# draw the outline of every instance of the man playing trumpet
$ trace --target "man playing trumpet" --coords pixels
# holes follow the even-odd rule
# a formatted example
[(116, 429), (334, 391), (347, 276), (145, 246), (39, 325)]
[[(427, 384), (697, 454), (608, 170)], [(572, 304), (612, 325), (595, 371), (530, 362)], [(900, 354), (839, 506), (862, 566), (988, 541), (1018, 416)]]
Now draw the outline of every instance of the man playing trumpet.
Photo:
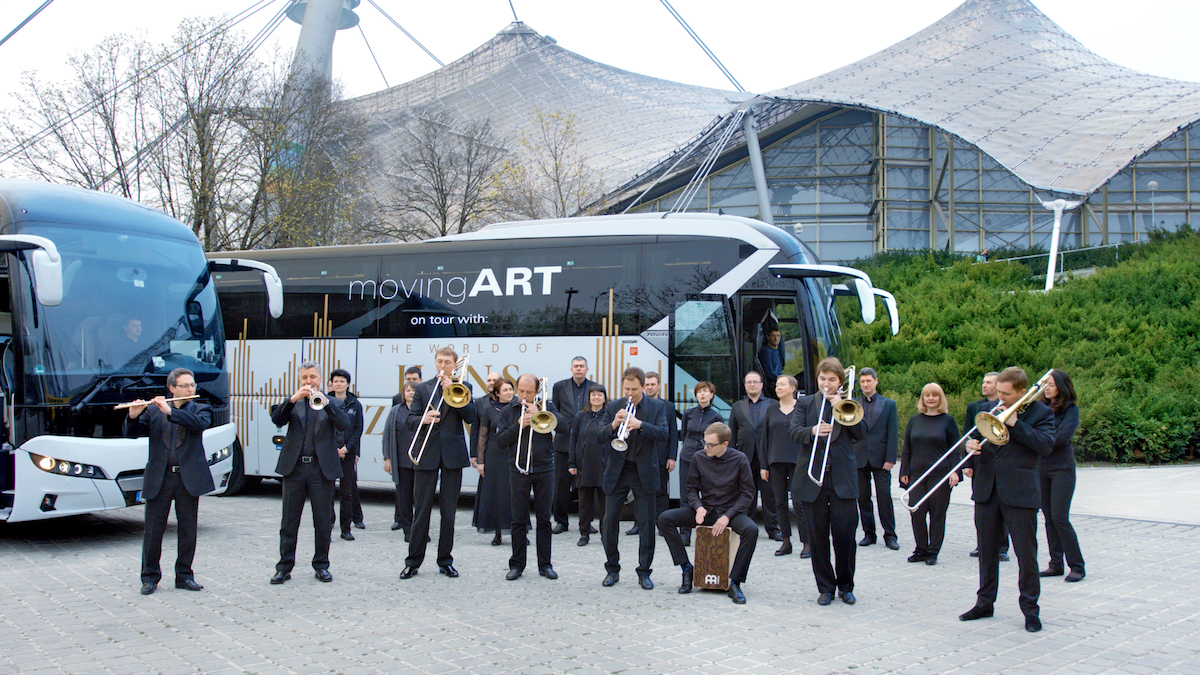
[(211, 407), (190, 399), (195, 398), (196, 385), (192, 371), (177, 367), (167, 376), (167, 387), (174, 400), (169, 403), (161, 395), (148, 402), (143, 400), (134, 401), (123, 424), (126, 437), (148, 436), (149, 448), (142, 495), (146, 498), (141, 578), (143, 596), (153, 593), (162, 577), (160, 565), (162, 540), (171, 506), (174, 501), (178, 530), (178, 549), (175, 571), (175, 588), (198, 591), (204, 588), (195, 581), (192, 566), (196, 545), (199, 496), (215, 489), (203, 449), (203, 431), (211, 425)]

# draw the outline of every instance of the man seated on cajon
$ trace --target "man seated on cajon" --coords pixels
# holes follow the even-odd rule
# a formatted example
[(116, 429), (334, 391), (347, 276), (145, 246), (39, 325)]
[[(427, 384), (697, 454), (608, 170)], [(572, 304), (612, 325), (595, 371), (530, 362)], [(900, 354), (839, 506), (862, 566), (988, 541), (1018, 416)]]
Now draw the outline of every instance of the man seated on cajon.
[(737, 604), (745, 604), (746, 599), (740, 587), (746, 576), (757, 542), (759, 530), (754, 521), (746, 512), (754, 502), (756, 487), (748, 458), (738, 450), (728, 447), (732, 432), (727, 425), (719, 422), (711, 424), (704, 432), (704, 452), (694, 456), (685, 484), (684, 506), (665, 511), (659, 516), (658, 523), (675, 565), (682, 567), (682, 584), (678, 592), (682, 594), (691, 592), (693, 585), (693, 566), (688, 558), (678, 529), (706, 525), (712, 526), (712, 536), (719, 536), (728, 526), (739, 535), (740, 541), (730, 576), (729, 597)]

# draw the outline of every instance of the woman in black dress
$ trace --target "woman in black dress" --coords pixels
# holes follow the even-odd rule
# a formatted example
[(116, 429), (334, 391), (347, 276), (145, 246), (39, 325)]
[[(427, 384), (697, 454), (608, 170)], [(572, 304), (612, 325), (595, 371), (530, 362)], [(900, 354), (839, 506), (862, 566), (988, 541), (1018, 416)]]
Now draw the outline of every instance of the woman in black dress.
[[(697, 451), (702, 451), (705, 430), (713, 423), (725, 421), (723, 417), (711, 404), (715, 396), (715, 386), (709, 381), (699, 381), (694, 387), (694, 395), (699, 405), (683, 411), (680, 435), (682, 445), (679, 452), (679, 482), (681, 499), (686, 500), (686, 484), (693, 457)], [(684, 545), (691, 545), (691, 528), (680, 531)]]
[[(929, 488), (949, 472), (958, 461), (953, 455), (938, 464), (938, 460), (960, 439), (956, 422), (948, 413), (948, 404), (942, 388), (937, 383), (929, 383), (923, 387), (918, 404), (918, 414), (911, 417), (906, 426), (899, 483), (906, 487), (937, 463), (937, 469), (910, 494), (911, 504), (924, 497)], [(911, 516), (916, 547), (908, 562), (935, 565), (944, 539), (946, 518), (952, 489), (962, 478), (960, 470), (953, 473)]]
[(1079, 412), (1072, 380), (1066, 372), (1055, 368), (1043, 391), (1044, 399), (1054, 412), (1056, 427), (1053, 450), (1050, 455), (1041, 459), (1039, 466), (1042, 495), (1041, 501), (1050, 556), (1048, 567), (1039, 574), (1044, 577), (1064, 575), (1063, 556), (1071, 570), (1064, 580), (1068, 582), (1077, 582), (1085, 577), (1084, 562), (1076, 533), (1069, 520), (1069, 510), (1076, 482), (1076, 466), (1071, 439), (1079, 424)]
[(604, 503), (600, 488), (602, 484), (604, 448), (596, 439), (598, 428), (611, 422), (605, 410), (607, 395), (605, 387), (594, 383), (588, 390), (588, 405), (578, 413), (573, 421), (569, 449), (569, 473), (574, 476), (574, 485), (578, 489), (580, 530), (581, 536), (577, 545), (584, 546), (589, 543), (591, 533), (598, 532), (592, 525), (593, 514), (603, 521)]
[(395, 512), (392, 530), (404, 529), (405, 542), (409, 540), (413, 514), (413, 502), (414, 468), (408, 453), (415, 432), (408, 429), (405, 422), (415, 391), (415, 385), (411, 382), (405, 382), (401, 393), (402, 403), (393, 406), (386, 421), (382, 442), (384, 462), (384, 470), (391, 475), (395, 486)]
[[(473, 523), (479, 533), (494, 532), (493, 546), (502, 545), (502, 533), (510, 531), (512, 519), (508, 465), (512, 463), (513, 458), (509, 448), (501, 447), (496, 439), (501, 410), (513, 399), (514, 387), (508, 380), (500, 378), (493, 383), (487, 404), (482, 408), (483, 416), (478, 420), (479, 430), (475, 445), (477, 452), (475, 467), (480, 476), (475, 502)], [(485, 470), (485, 463), (492, 468)]]
[[(792, 554), (790, 510), (788, 506), (789, 483), (795, 471), (799, 450), (789, 433), (790, 416), (796, 405), (795, 395), (798, 388), (796, 379), (789, 375), (778, 375), (775, 385), (775, 392), (778, 402), (771, 405), (766, 412), (763, 431), (763, 441), (759, 448), (759, 466), (768, 468), (761, 469), (762, 480), (769, 481), (773, 493), (782, 536), (782, 545), (774, 555), (779, 556)], [(804, 528), (803, 503), (793, 499), (797, 512), (799, 537), (801, 542), (805, 542)], [(812, 555), (806, 543), (801, 558), (807, 558)]]

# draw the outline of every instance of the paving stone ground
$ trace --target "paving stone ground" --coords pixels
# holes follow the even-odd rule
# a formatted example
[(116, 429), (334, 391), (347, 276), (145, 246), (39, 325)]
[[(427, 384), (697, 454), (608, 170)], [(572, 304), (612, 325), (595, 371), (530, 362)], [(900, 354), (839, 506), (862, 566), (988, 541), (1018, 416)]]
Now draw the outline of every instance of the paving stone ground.
[[(588, 547), (576, 547), (577, 532), (554, 536), (553, 562), (562, 578), (550, 582), (531, 568), (516, 582), (505, 581), (509, 539), (499, 548), (472, 528), (469, 499), (458, 508), (455, 564), (463, 576), (452, 580), (436, 573), (434, 541), (418, 577), (399, 582), (406, 547), (400, 532), (392, 532), (392, 491), (364, 489), (365, 530), (355, 530), (355, 542), (332, 540), (332, 583), (319, 583), (301, 561), (287, 585), (268, 585), (278, 553), (280, 486), (269, 480), (248, 496), (203, 499), (195, 572), (206, 590), (198, 593), (173, 589), (174, 524), (164, 542), (165, 583), (149, 598), (138, 594), (142, 521), (141, 507), (73, 519), (0, 526), (0, 673), (47, 674), (404, 673), (782, 673), (1198, 673), (1200, 663), (1200, 526), (1089, 516), (1074, 516), (1088, 565), (1086, 580), (1072, 585), (1051, 578), (1042, 587), (1042, 633), (1026, 634), (1017, 604), (1016, 562), (1004, 563), (995, 618), (963, 624), (956, 616), (972, 606), (978, 578), (970, 506), (952, 503), (946, 543), (937, 567), (905, 562), (913, 543), (906, 513), (899, 506), (901, 551), (878, 545), (857, 549), (856, 604), (819, 607), (810, 564), (796, 555), (775, 557), (776, 543), (762, 536), (745, 586), (749, 604), (735, 607), (722, 592), (675, 593), (680, 579), (660, 538), (651, 592), (637, 586), (635, 538), (622, 536), (621, 549), (626, 568), (615, 588), (602, 588), (603, 553), (596, 535)], [(311, 520), (302, 521), (298, 561), (312, 557)]]

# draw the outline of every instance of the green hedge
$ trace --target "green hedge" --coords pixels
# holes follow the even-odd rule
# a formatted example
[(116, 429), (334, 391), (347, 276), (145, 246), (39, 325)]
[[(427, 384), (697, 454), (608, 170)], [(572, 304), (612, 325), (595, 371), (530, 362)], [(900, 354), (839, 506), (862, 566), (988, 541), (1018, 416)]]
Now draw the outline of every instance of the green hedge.
[(1200, 235), (1185, 227), (1177, 233), (1155, 235), (1148, 243), (1120, 247), (1120, 261), (1091, 277), (1066, 280), (1048, 294), (1041, 292), (1045, 277), (1031, 276), (1031, 266), (1017, 262), (979, 263), (943, 252), (888, 253), (854, 263), (898, 299), (901, 322), (900, 334), (892, 336), (885, 317), (868, 326), (862, 323), (855, 299), (839, 298), (839, 311), (857, 367), (871, 366), (880, 372), (880, 391), (898, 401), (902, 427), (916, 409), (917, 396), (925, 382), (939, 382), (947, 392), (952, 412), (961, 423), (967, 402), (978, 398), (982, 373), (1012, 365), (1022, 366), (1034, 380), (1055, 366), (1072, 374), (1080, 400), (1081, 424), (1074, 440), (1078, 459), (1160, 464), (1194, 458), (1200, 435), (1200, 300)]

